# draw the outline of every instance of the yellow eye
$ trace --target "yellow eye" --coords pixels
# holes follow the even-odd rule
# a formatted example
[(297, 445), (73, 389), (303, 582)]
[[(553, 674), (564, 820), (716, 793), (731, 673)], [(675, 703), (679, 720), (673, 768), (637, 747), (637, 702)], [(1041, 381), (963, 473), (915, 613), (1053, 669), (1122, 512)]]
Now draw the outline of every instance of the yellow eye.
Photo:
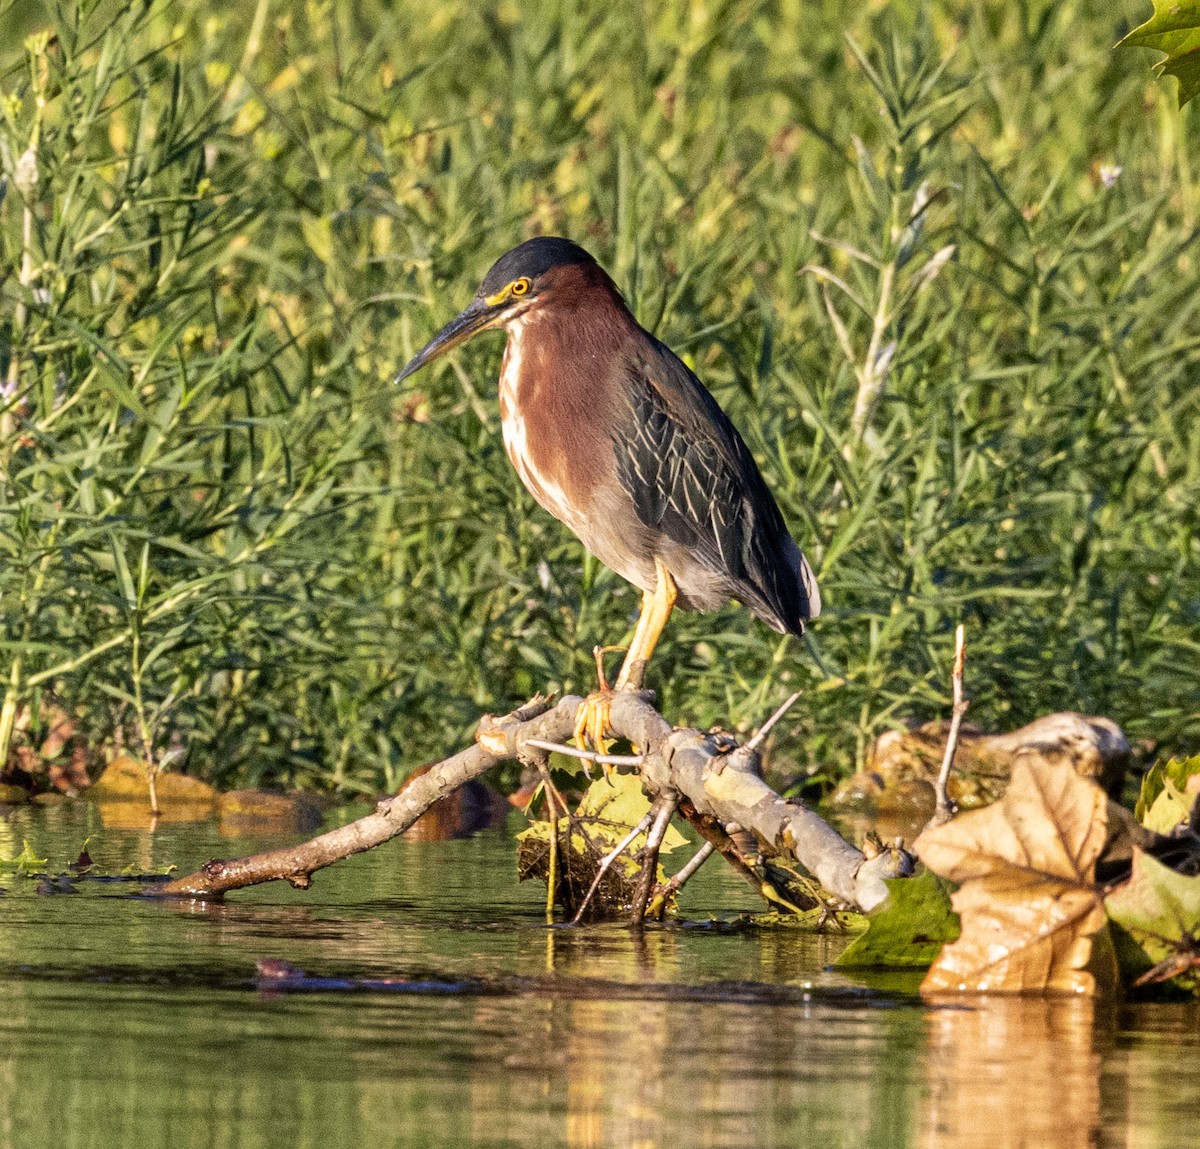
[(525, 295), (529, 290), (531, 285), (529, 279), (522, 277), (513, 282), (511, 286), (511, 294), (519, 297)]

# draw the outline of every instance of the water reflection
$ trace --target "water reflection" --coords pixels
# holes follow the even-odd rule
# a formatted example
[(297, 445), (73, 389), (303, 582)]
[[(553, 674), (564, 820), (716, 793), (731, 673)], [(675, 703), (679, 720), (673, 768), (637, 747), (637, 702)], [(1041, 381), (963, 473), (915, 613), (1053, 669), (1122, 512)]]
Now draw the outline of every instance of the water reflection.
[(568, 1142), (582, 1147), (619, 1144), (670, 1145), (689, 1124), (696, 1130), (695, 1145), (758, 1146), (768, 1130), (787, 1144), (879, 1144), (873, 1133), (887, 1123), (902, 1141), (906, 1124), (903, 1086), (880, 1069), (890, 1027), (868, 1012), (846, 1011), (821, 1006), (754, 1009), (714, 1004), (699, 1009), (675, 1010), (666, 1005), (629, 1010), (598, 1003), (576, 1003), (564, 1020), (568, 1040)]
[[(739, 880), (714, 867), (687, 890), (689, 923), (631, 931), (622, 927), (544, 928), (539, 891), (515, 885), (511, 837), (499, 834), (461, 841), (399, 843), (320, 874), (314, 890), (261, 889), (221, 903), (138, 901), (80, 881), (76, 898), (42, 898), (15, 882), (0, 902), (0, 1148), (142, 1146), (149, 1147), (389, 1145), (466, 1146), (818, 1147), (1129, 1146), (1170, 1149), (1191, 1144), (1200, 1100), (1200, 1014), (1190, 1005), (1096, 1009), (1088, 1002), (993, 999), (928, 1007), (916, 1000), (912, 976), (860, 985), (828, 969), (844, 939), (740, 928), (726, 920), (744, 896)], [(230, 849), (214, 827), (162, 827), (154, 836), (62, 822), (32, 821), (9, 828), (42, 855), (69, 861), (89, 832), (89, 851), (103, 868), (190, 866)], [(266, 987), (254, 980), (255, 962), (268, 956), (340, 982)], [(362, 978), (436, 982), (369, 990)]]
[(926, 1082), (916, 1120), (917, 1144), (942, 1149), (962, 1149), (985, 1145), (990, 1149), (1042, 1145), (1063, 1149), (1085, 1149), (1098, 1143), (1100, 1128), (1100, 1072), (1103, 1059), (1097, 1045), (1096, 1007), (1090, 1001), (989, 998), (965, 1008), (932, 1009), (926, 1014), (924, 1062)]

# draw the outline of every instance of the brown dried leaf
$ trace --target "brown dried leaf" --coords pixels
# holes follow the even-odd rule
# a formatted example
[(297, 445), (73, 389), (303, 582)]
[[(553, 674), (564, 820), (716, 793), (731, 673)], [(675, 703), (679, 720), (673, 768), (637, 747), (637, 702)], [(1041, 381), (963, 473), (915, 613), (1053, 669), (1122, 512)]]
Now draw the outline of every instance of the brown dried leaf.
[(1023, 754), (1014, 766), (1011, 783), (1003, 798), (985, 809), (967, 813), (917, 838), (914, 849), (930, 870), (962, 885), (951, 900), (963, 923), (959, 940), (944, 947), (922, 983), (922, 991), (1095, 993), (1095, 977), (1085, 969), (1092, 956), (1092, 935), (1103, 926), (1106, 918), (1100, 892), (1094, 884), (1094, 865), (1106, 839), (1106, 796), (1099, 787), (1060, 765), (1054, 765), (1035, 754)]

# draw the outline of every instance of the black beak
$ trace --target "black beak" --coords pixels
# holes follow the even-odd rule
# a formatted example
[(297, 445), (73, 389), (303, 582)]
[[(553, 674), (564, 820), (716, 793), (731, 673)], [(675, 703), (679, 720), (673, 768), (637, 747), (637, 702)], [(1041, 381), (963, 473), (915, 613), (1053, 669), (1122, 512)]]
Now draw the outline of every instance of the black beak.
[(396, 378), (395, 383), (401, 382), (426, 365), (472, 337), (479, 332), (495, 324), (500, 315), (500, 309), (491, 306), (481, 299), (476, 299), (469, 306), (450, 322), (407, 364)]

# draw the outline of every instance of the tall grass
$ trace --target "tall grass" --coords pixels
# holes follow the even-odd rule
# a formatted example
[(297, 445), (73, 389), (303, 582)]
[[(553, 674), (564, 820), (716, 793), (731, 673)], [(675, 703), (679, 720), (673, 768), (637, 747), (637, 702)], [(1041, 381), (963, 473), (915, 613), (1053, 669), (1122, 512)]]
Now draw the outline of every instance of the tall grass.
[(0, 491), (1, 743), (17, 711), (56, 699), (99, 741), (124, 726), (152, 758), (175, 746), (192, 770), (226, 781), (281, 781), (373, 791), (464, 738), (478, 717), (542, 688), (587, 689), (593, 644), (620, 637), (637, 596), (535, 507), (503, 457), (493, 393), (500, 341), (479, 341), (399, 395), (388, 382), (413, 349), (465, 302), (493, 258), (527, 235), (550, 230), (580, 238), (614, 274), (642, 321), (688, 358), (745, 433), (821, 581), (827, 609), (805, 644), (779, 640), (738, 609), (675, 619), (650, 678), (678, 721), (753, 725), (789, 689), (805, 689), (787, 747), (796, 769), (844, 771), (889, 723), (946, 712), (955, 622), (968, 624), (973, 718), (1006, 728), (1053, 708), (1109, 713), (1134, 736), (1174, 747), (1200, 743), (1200, 402), (1194, 133), (1138, 53), (1108, 50), (1142, 6), (1068, 3), (817, 6), (793, 0), (628, 5), (436, 3), (223, 7), (176, 3), (1, 4), (0, 376), (5, 382)]

